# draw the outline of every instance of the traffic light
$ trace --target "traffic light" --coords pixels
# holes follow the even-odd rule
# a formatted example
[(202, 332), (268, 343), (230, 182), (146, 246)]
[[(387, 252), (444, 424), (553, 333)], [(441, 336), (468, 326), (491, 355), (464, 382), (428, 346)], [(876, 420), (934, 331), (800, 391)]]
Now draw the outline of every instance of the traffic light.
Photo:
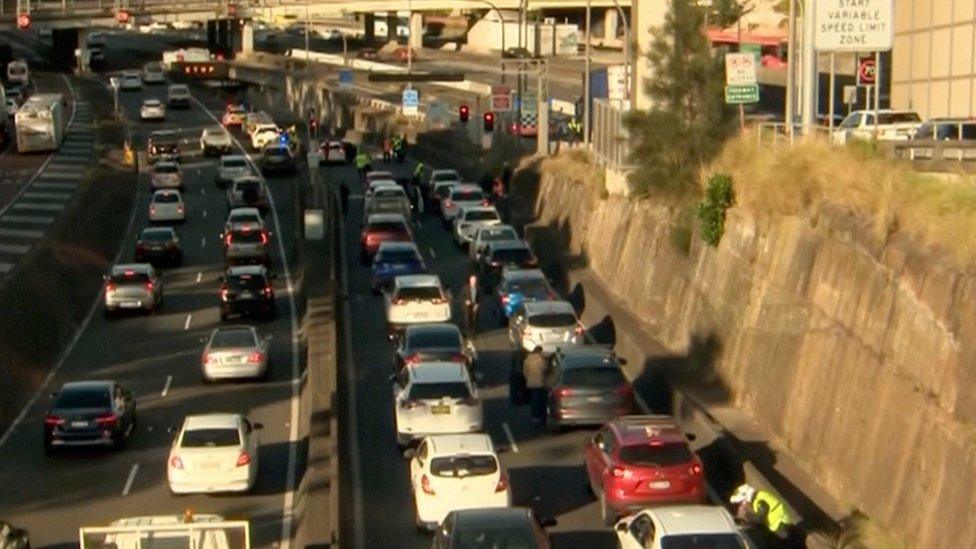
[(116, 14), (116, 19), (119, 24), (124, 24), (128, 23), (129, 19), (129, 12), (124, 9), (120, 9)]
[(22, 30), (26, 30), (30, 27), (31, 21), (30, 14), (25, 12), (19, 14), (16, 21), (18, 29)]
[(463, 103), (459, 108), (459, 119), (461, 123), (467, 123), (469, 119), (470, 114), (469, 107)]
[(493, 112), (486, 112), (483, 116), (483, 126), (484, 132), (488, 133), (493, 131), (494, 127), (495, 118)]

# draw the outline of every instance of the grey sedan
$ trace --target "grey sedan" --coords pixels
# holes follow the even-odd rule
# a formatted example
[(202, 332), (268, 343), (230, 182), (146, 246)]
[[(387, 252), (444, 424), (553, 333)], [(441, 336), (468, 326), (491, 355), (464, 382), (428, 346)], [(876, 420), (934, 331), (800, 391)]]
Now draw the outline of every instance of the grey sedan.
[(271, 336), (261, 337), (253, 326), (241, 326), (219, 327), (212, 332), (201, 358), (202, 375), (205, 382), (221, 379), (254, 378), (264, 378), (268, 373), (269, 360), (268, 351)]

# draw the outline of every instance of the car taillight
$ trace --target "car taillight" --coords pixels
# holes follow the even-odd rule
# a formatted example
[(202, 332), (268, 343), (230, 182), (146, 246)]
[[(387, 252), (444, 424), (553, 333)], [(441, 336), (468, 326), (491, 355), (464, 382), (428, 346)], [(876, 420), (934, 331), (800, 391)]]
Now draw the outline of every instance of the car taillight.
[(465, 354), (461, 353), (457, 353), (452, 356), (450, 360), (454, 362), (465, 362), (467, 361), (467, 357)]
[(450, 208), (454, 206), (454, 202), (450, 199), (445, 199), (443, 203), (446, 208)]
[(233, 238), (231, 233), (227, 233), (224, 239), (224, 242), (225, 246), (230, 246), (232, 243)]
[(689, 474), (693, 476), (697, 476), (701, 474), (702, 473), (702, 469), (701, 465), (696, 463), (692, 465), (689, 469)]
[(184, 212), (184, 208), (181, 204), (179, 207), (178, 205), (178, 212), (179, 214), (183, 214)]
[(108, 282), (105, 287), (105, 291), (108, 292), (113, 292), (116, 290), (116, 286), (114, 282)]
[(273, 287), (269, 284), (264, 287), (263, 292), (266, 297), (271, 297), (273, 293)]
[(228, 298), (229, 290), (225, 287), (224, 287), (220, 289), (220, 296), (223, 301), (226, 301)]
[(446, 298), (442, 297), (438, 298), (431, 299), (431, 303), (435, 305), (439, 305), (444, 304), (447, 302)]
[(148, 248), (146, 244), (141, 242), (137, 242), (136, 247), (136, 251), (144, 251)]
[(465, 406), (477, 406), (480, 402), (478, 398), (471, 396), (463, 399), (459, 401), (459, 404)]
[(156, 208), (153, 206), (151, 206), (150, 209), (150, 215), (155, 215), (156, 213)]
[(152, 146), (150, 149), (151, 153), (153, 154), (157, 153), (157, 148), (156, 146)]
[(500, 299), (503, 306), (508, 305), (510, 301), (510, 297), (508, 293), (504, 293), (500, 295)]
[(614, 394), (620, 396), (625, 396), (631, 393), (632, 389), (630, 383), (624, 383), (616, 388), (614, 391)]
[(410, 399), (402, 402), (401, 406), (404, 408), (408, 409), (412, 409), (420, 405), (420, 402), (416, 400)]
[(257, 363), (261, 362), (264, 358), (264, 354), (259, 352), (255, 352), (248, 355), (248, 362), (251, 363)]
[(119, 418), (117, 414), (113, 413), (106, 413), (98, 415), (95, 419), (97, 425), (104, 426), (110, 426), (115, 425)]
[(421, 357), (418, 353), (414, 353), (409, 355), (404, 358), (404, 364), (415, 364), (421, 362)]
[(504, 470), (500, 474), (500, 476), (495, 488), (495, 492), (501, 492), (506, 490), (509, 486), (509, 479), (507, 474)]
[(548, 299), (553, 300), (558, 298), (558, 296), (555, 292), (550, 290), (547, 295), (548, 297)]
[(616, 478), (623, 478), (628, 476), (628, 470), (618, 467), (613, 467), (611, 471), (612, 476)]
[(564, 397), (572, 396), (574, 393), (573, 389), (566, 387), (558, 387), (554, 392), (556, 396), (561, 398)]
[(236, 466), (240, 467), (245, 466), (249, 464), (251, 460), (249, 454), (246, 452), (241, 452), (237, 459)]
[(202, 363), (205, 365), (213, 363), (216, 363), (216, 358), (209, 355), (204, 355), (202, 359)]
[(482, 199), (480, 203), (482, 207), (483, 206), (486, 207), (490, 204), (489, 203), (488, 199)]
[(585, 330), (582, 326), (577, 325), (574, 329), (574, 334), (577, 336), (582, 336)]
[(435, 495), (435, 491), (431, 488), (430, 481), (427, 475), (423, 475), (421, 479), (421, 486), (424, 493), (430, 495)]
[(526, 266), (529, 267), (533, 267), (533, 268), (538, 266), (538, 260), (534, 257), (526, 261)]
[(269, 241), (268, 234), (267, 232), (262, 231), (260, 237), (261, 235), (261, 244), (263, 245), (267, 245)]
[(153, 291), (154, 287), (153, 283), (151, 282), (147, 282), (145, 286), (147, 291)]
[(45, 418), (45, 425), (50, 426), (61, 426), (65, 424), (65, 419), (59, 416), (53, 415), (47, 415)]
[(184, 464), (179, 456), (171, 456), (169, 463), (172, 468), (181, 470), (184, 469)]
[(399, 298), (393, 301), (394, 306), (395, 305), (402, 305), (406, 304), (406, 300), (402, 298)]
[(502, 266), (502, 263), (499, 261), (491, 261), (490, 264), (491, 267), (497, 268)]

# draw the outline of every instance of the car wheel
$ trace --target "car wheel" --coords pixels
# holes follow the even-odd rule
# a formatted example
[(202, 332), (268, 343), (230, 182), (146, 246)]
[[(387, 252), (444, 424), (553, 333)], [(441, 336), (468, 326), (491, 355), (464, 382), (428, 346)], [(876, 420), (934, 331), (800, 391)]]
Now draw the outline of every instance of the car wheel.
[(125, 448), (126, 444), (126, 437), (125, 432), (120, 432), (113, 435), (112, 440), (112, 448), (117, 451)]
[(550, 434), (559, 435), (562, 431), (562, 426), (558, 420), (554, 419), (551, 410), (547, 409), (546, 422), (546, 429)]
[(419, 513), (419, 509), (416, 502), (416, 497), (414, 497), (414, 509), (415, 523), (418, 530), (422, 532), (427, 532), (428, 530), (426, 525), (420, 518)]
[(44, 451), (46, 455), (51, 456), (55, 454), (56, 450), (49, 440), (45, 438), (44, 443)]

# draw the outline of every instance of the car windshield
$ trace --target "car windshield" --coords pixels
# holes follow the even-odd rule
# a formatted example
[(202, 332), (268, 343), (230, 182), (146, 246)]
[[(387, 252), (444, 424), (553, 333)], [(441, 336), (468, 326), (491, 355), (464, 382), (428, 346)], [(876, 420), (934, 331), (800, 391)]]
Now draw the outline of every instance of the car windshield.
[(263, 288), (265, 284), (262, 276), (258, 275), (243, 274), (229, 277), (228, 282), (229, 287), (236, 290), (258, 290)]
[(547, 293), (549, 288), (546, 280), (542, 279), (524, 279), (510, 282), (508, 286), (509, 293), (520, 293), (530, 295), (538, 295)]
[(266, 149), (265, 150), (265, 154), (270, 156), (281, 157), (288, 157), (289, 153), (288, 149), (283, 147), (271, 147)]
[(536, 327), (548, 328), (563, 327), (570, 327), (576, 325), (576, 317), (571, 313), (561, 313), (553, 312), (551, 313), (540, 313), (531, 315), (528, 321), (531, 326)]
[(167, 194), (158, 194), (154, 195), (153, 200), (156, 203), (176, 203), (180, 202), (179, 196), (175, 194), (165, 193)]
[(498, 220), (499, 218), (497, 211), (489, 210), (482, 211), (471, 211), (465, 213), (465, 221), (481, 221)]
[(150, 62), (145, 65), (146, 70), (151, 71), (160, 71), (161, 67), (159, 63), (157, 62)]
[(404, 222), (398, 221), (383, 221), (379, 222), (370, 222), (368, 228), (368, 232), (392, 232), (405, 233), (407, 232), (407, 228)]
[(534, 535), (528, 527), (495, 527), (478, 525), (473, 527), (463, 527), (458, 531), (456, 536), (457, 540), (454, 547), (471, 548), (486, 548), (527, 549), (535, 549), (539, 546), (534, 540)]
[(174, 85), (169, 88), (169, 94), (179, 95), (188, 94), (189, 92), (188, 87), (179, 85)]
[(481, 201), (484, 197), (482, 191), (478, 190), (459, 190), (455, 189), (451, 196), (452, 199), (456, 201)]
[(195, 429), (185, 431), (182, 438), (181, 446), (187, 448), (217, 447), (236, 446), (240, 446), (240, 435), (237, 429), (223, 428), (208, 428), (204, 429)]
[(626, 379), (618, 367), (602, 366), (600, 367), (593, 367), (571, 368), (564, 371), (563, 376), (562, 383), (566, 385), (597, 387), (616, 387), (625, 384)]
[(375, 190), (373, 194), (376, 198), (385, 197), (393, 197), (404, 196), (405, 192), (401, 188), (384, 187)]
[(637, 466), (656, 467), (664, 467), (687, 464), (693, 460), (692, 452), (685, 442), (670, 442), (658, 445), (646, 444), (624, 446), (620, 450), (619, 459), (625, 463)]
[(464, 455), (433, 458), (430, 464), (431, 473), (435, 476), (453, 478), (462, 478), (472, 476), (492, 475), (498, 471), (498, 465), (495, 457), (491, 455)]
[(172, 173), (178, 173), (179, 169), (177, 165), (171, 164), (158, 163), (154, 167), (154, 172), (157, 173), (171, 174)]
[(400, 263), (419, 262), (420, 260), (416, 251), (412, 250), (386, 250), (377, 254), (376, 259), (376, 263)]
[(227, 168), (246, 168), (247, 164), (244, 159), (236, 158), (232, 158), (230, 159), (224, 159), (222, 162), (222, 167)]
[(161, 104), (160, 100), (154, 99), (148, 99), (144, 101), (144, 106), (153, 107), (160, 106)]
[(420, 287), (408, 287), (400, 288), (397, 294), (397, 300), (431, 300), (442, 299), (443, 297), (439, 288), (430, 286), (422, 286)]
[(259, 214), (250, 212), (236, 212), (231, 214), (229, 218), (229, 222), (236, 223), (260, 223), (261, 219)]
[(741, 538), (735, 534), (727, 533), (729, 534), (693, 534), (667, 535), (661, 539), (661, 549), (743, 549), (746, 547)]
[(260, 184), (252, 181), (247, 182), (240, 182), (235, 184), (235, 188), (236, 192), (242, 193), (253, 192), (260, 192)]
[(449, 331), (421, 331), (412, 333), (408, 336), (407, 347), (412, 349), (425, 348), (455, 348), (460, 349), (461, 345), (460, 336), (457, 332)]
[(155, 242), (167, 242), (173, 240), (174, 234), (171, 230), (165, 229), (146, 229), (141, 233), (140, 240)]
[(520, 264), (528, 261), (533, 258), (531, 252), (525, 248), (513, 248), (509, 249), (495, 250), (492, 254), (491, 259), (493, 262), (504, 263), (511, 263)]
[(254, 334), (249, 330), (242, 330), (221, 330), (216, 332), (213, 336), (211, 343), (211, 347), (252, 347), (256, 345)]
[(448, 181), (459, 181), (460, 179), (456, 172), (442, 172), (433, 174), (433, 182)]
[(54, 403), (54, 408), (108, 408), (111, 404), (110, 394), (108, 390), (104, 388), (88, 388), (86, 389), (71, 389), (65, 390), (59, 393)]
[(909, 123), (922, 122), (918, 114), (913, 112), (897, 112), (895, 113), (880, 113), (878, 116), (878, 123), (883, 125), (886, 124), (892, 124)]
[(510, 228), (504, 228), (500, 229), (482, 229), (479, 233), (481, 241), (495, 241), (516, 240), (518, 237), (514, 230)]
[(469, 398), (471, 395), (467, 385), (462, 382), (443, 382), (441, 383), (421, 383), (415, 384), (411, 387), (409, 398), (413, 400), (430, 400), (453, 399), (462, 399)]

